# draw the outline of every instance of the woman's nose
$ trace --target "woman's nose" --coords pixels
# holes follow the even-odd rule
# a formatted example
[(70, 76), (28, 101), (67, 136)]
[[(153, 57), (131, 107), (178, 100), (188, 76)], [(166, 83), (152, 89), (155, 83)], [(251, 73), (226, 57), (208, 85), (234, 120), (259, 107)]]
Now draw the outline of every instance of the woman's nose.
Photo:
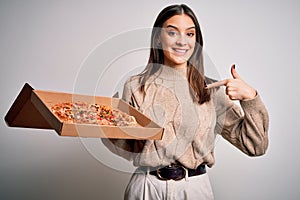
[(181, 34), (179, 35), (178, 36), (176, 42), (177, 45), (182, 46), (186, 45), (187, 43), (187, 41), (185, 35)]

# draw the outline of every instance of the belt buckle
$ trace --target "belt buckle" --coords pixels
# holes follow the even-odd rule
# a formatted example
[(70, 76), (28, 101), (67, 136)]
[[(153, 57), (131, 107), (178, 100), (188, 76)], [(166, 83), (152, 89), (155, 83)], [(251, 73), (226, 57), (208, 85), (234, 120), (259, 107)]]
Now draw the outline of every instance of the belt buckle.
[(177, 167), (182, 169), (183, 171), (183, 176), (180, 176), (174, 179), (175, 178), (167, 178), (163, 177), (160, 173), (161, 172), (161, 168), (157, 169), (156, 168), (156, 173), (159, 179), (162, 180), (171, 180), (178, 181), (183, 179), (186, 175), (186, 169), (181, 165), (173, 164), (166, 167), (174, 167), (178, 168)]

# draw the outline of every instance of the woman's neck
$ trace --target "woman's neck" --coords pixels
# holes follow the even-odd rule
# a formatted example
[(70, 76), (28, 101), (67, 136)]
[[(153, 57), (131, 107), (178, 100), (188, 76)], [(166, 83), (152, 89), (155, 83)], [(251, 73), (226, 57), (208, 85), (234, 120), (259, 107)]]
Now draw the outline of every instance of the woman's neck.
[(187, 67), (187, 62), (180, 64), (170, 63), (165, 61), (164, 64), (165, 65), (171, 67), (175, 69), (186, 69)]

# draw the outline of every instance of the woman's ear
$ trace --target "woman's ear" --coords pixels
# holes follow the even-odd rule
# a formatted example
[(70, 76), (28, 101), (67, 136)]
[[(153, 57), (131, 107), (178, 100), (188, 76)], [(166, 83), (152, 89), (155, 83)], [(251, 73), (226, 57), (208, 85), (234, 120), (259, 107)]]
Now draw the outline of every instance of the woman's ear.
[(162, 44), (161, 43), (160, 37), (158, 38), (157, 38), (156, 42), (156, 46), (161, 48)]

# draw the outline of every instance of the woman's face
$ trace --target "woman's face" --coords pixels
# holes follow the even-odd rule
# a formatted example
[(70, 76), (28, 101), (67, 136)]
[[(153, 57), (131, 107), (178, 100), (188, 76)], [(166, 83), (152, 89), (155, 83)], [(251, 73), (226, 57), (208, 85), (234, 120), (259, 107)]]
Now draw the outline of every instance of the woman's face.
[(164, 64), (176, 68), (181, 68), (187, 66), (187, 62), (193, 52), (195, 46), (196, 38), (196, 32), (195, 25), (191, 18), (187, 15), (184, 14), (180, 15), (176, 15), (170, 18), (164, 22), (159, 39), (158, 39), (162, 46), (164, 54)]

